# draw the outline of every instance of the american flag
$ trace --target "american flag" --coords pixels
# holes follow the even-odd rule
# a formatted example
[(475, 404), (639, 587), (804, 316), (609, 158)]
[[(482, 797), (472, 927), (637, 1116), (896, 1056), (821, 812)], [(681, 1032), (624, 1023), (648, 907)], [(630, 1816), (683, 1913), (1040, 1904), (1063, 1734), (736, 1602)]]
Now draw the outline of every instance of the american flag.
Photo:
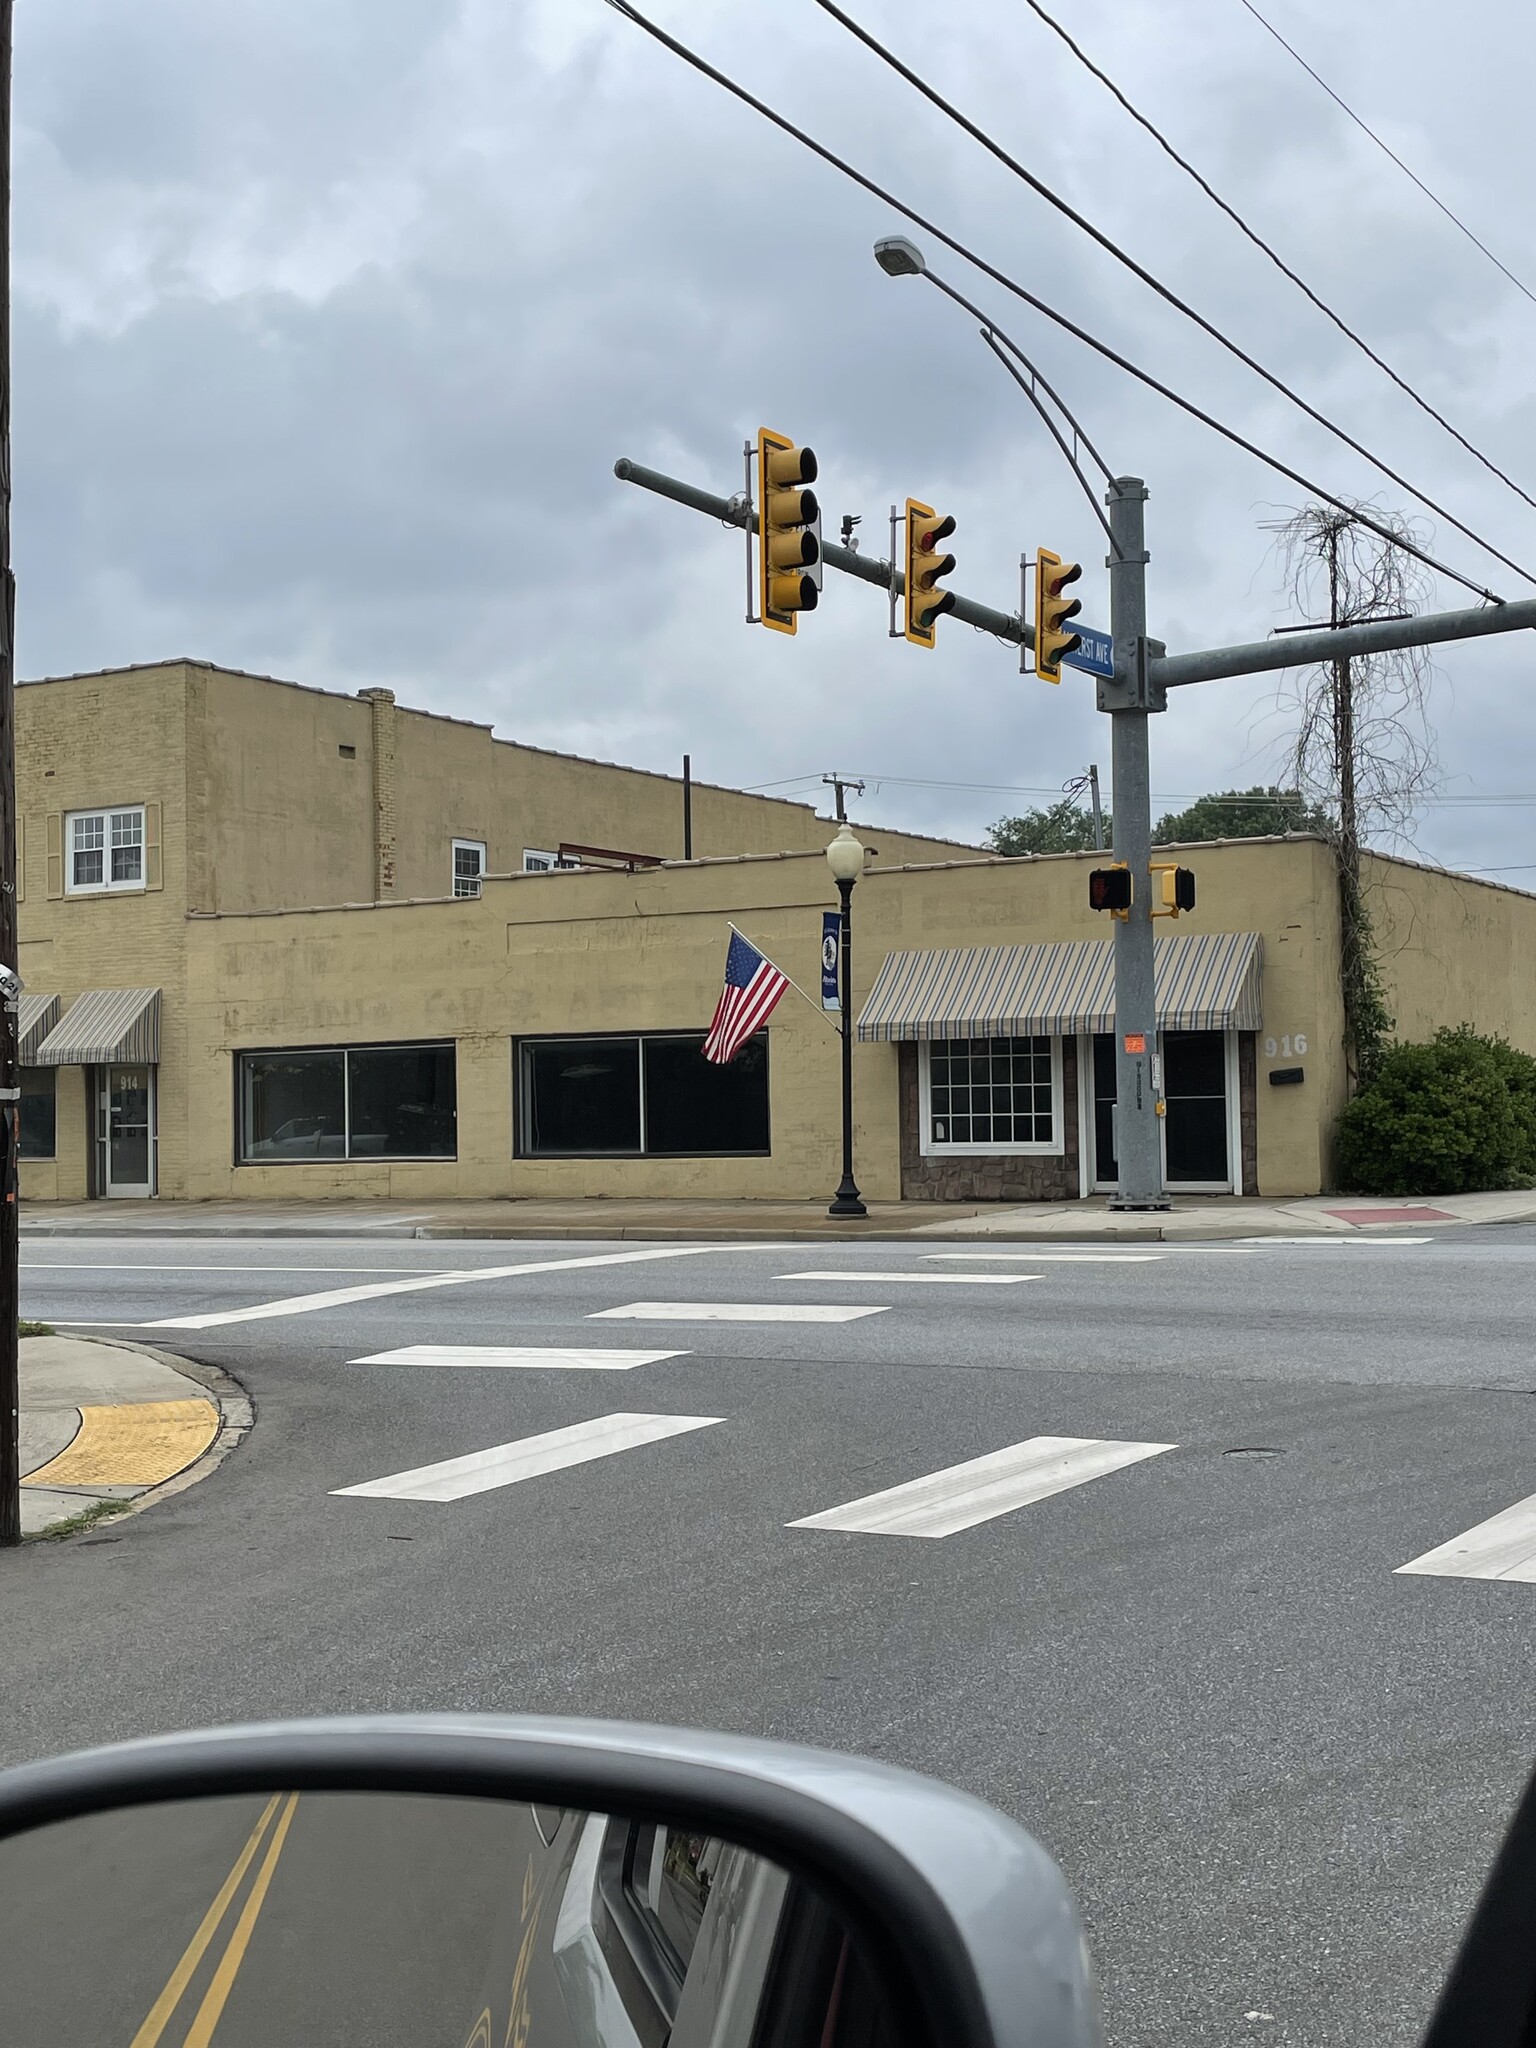
[(787, 977), (733, 929), (728, 951), (724, 985), (702, 1053), (705, 1059), (717, 1064), (730, 1063), (745, 1042), (765, 1023), (789, 983)]

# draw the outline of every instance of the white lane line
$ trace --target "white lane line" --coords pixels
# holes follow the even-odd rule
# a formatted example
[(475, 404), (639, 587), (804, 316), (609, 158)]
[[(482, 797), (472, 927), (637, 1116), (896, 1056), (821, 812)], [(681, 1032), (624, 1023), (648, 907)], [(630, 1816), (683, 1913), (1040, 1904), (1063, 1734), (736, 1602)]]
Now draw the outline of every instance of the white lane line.
[(1285, 1247), (1340, 1246), (1386, 1248), (1423, 1245), (1435, 1241), (1429, 1236), (1409, 1236), (1381, 1237), (1346, 1232), (1322, 1236), (1304, 1236), (1253, 1238), (1244, 1240), (1244, 1246), (1256, 1248)]
[(870, 1269), (852, 1269), (844, 1271), (805, 1271), (775, 1276), (782, 1281), (843, 1282), (860, 1285), (893, 1283), (954, 1284), (971, 1286), (1023, 1284), (1043, 1276), (1024, 1274), (966, 1273), (962, 1274), (886, 1271)]
[(1088, 1263), (1113, 1265), (1152, 1262), (1165, 1257), (1164, 1253), (1103, 1253), (999, 1251), (924, 1254), (925, 1258), (948, 1261), (991, 1261)]
[(1536, 1584), (1536, 1495), (1532, 1495), (1395, 1570), (1401, 1574), (1508, 1580)]
[(520, 1275), (620, 1265), (741, 1249), (784, 1251), (785, 1246), (735, 1247), (712, 1245), (687, 1245), (487, 1267), (437, 1272), (375, 1285), (344, 1288), (276, 1300), (240, 1309), (166, 1318), (144, 1323), (139, 1327), (201, 1329), (248, 1321), (308, 1313), (371, 1299), (446, 1286), (501, 1279)]
[(1166, 1444), (1040, 1436), (794, 1522), (788, 1527), (941, 1538), (1178, 1447)]
[(620, 1412), (333, 1491), (342, 1496), (450, 1502), (629, 1450), (646, 1444), (718, 1424), (724, 1418)]
[(376, 1353), (348, 1361), (360, 1365), (400, 1365), (434, 1367), (561, 1369), (621, 1371), (690, 1355), (688, 1351), (666, 1350), (652, 1351), (557, 1347), (463, 1346), (419, 1344)]
[(643, 1301), (592, 1313), (587, 1319), (605, 1319), (680, 1322), (734, 1322), (765, 1323), (814, 1322), (837, 1323), (888, 1312), (888, 1306), (833, 1306), (794, 1304), (754, 1304), (711, 1302), (673, 1302)]
[(447, 1271), (466, 1270), (459, 1268), (432, 1268), (419, 1265), (395, 1268), (366, 1265), (291, 1265), (282, 1263), (266, 1265), (201, 1265), (161, 1263), (140, 1261), (92, 1262), (60, 1261), (32, 1262), (22, 1261), (22, 1274), (32, 1275), (57, 1271), (138, 1271), (219, 1273), (236, 1278), (256, 1278), (269, 1273), (277, 1275), (295, 1272), (313, 1272), (385, 1275), (417, 1275)]

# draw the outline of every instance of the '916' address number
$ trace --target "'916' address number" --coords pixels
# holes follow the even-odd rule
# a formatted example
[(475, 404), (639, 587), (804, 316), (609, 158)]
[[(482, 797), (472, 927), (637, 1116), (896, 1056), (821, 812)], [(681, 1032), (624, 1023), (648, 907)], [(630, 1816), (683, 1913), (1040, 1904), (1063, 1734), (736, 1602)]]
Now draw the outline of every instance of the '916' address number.
[(1264, 1042), (1265, 1054), (1267, 1058), (1305, 1056), (1308, 1050), (1308, 1040), (1306, 1032), (1279, 1037), (1267, 1036)]

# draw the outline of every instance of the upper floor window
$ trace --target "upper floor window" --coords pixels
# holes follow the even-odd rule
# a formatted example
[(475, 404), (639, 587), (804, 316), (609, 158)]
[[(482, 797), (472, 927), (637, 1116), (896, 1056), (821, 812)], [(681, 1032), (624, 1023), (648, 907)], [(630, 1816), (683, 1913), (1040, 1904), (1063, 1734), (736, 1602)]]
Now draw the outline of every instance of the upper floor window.
[(70, 894), (123, 890), (142, 890), (145, 886), (145, 807), (137, 805), (96, 811), (71, 813), (66, 816), (66, 891)]
[(482, 880), (486, 871), (487, 853), (486, 843), (467, 839), (454, 839), (452, 847), (453, 863), (452, 880), (454, 898), (476, 898), (480, 896)]
[(559, 869), (574, 869), (579, 867), (579, 861), (556, 852), (525, 848), (523, 854), (523, 868), (525, 872), (544, 872)]

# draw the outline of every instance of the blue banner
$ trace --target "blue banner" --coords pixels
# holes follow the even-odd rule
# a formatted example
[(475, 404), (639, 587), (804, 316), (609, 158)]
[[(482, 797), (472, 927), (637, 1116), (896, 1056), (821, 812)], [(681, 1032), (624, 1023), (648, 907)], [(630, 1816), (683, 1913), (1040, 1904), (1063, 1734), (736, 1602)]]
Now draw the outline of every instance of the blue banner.
[(823, 912), (823, 932), (821, 954), (821, 997), (823, 1010), (838, 1011), (841, 1007), (839, 985), (841, 929), (841, 916), (839, 911)]

